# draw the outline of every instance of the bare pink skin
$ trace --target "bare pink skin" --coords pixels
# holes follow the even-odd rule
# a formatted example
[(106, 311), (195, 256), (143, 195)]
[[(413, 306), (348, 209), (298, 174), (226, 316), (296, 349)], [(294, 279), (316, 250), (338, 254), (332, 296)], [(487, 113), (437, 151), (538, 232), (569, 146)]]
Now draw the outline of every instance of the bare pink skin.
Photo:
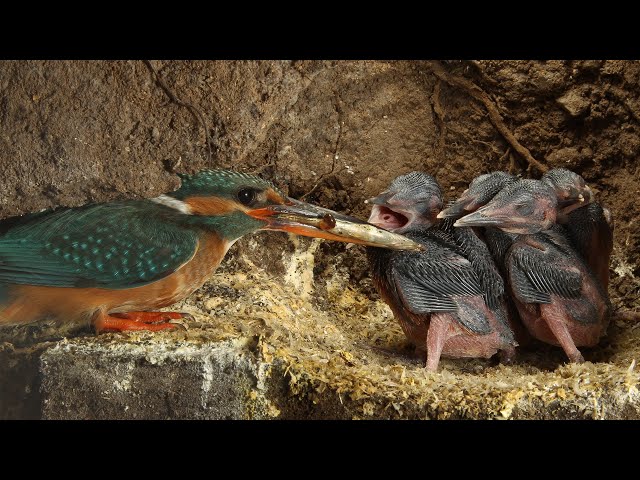
[[(595, 280), (582, 265), (576, 264), (576, 268), (582, 270), (584, 279), (580, 297), (576, 299), (568, 299), (552, 294), (550, 304), (542, 304), (524, 303), (520, 301), (513, 295), (514, 301), (519, 311), (521, 320), (531, 335), (535, 338), (549, 344), (561, 346), (571, 362), (579, 363), (584, 362), (584, 358), (577, 348), (583, 346), (589, 347), (597, 345), (600, 339), (605, 333), (608, 325), (607, 308), (605, 299), (596, 285)], [(597, 321), (589, 324), (580, 323), (572, 317), (572, 312), (580, 311), (588, 302), (596, 307)]]
[(368, 222), (379, 227), (392, 231), (396, 231), (406, 225), (408, 220), (405, 216), (388, 208), (388, 207), (380, 205), (374, 205)]
[[(459, 323), (453, 314), (445, 312), (418, 315), (413, 313), (402, 304), (390, 293), (387, 280), (374, 277), (374, 282), (383, 299), (391, 308), (405, 335), (418, 350), (427, 352), (426, 370), (436, 372), (441, 356), (453, 358), (490, 358), (500, 351), (502, 363), (512, 362), (515, 358), (515, 347), (504, 340), (500, 332), (508, 337), (509, 333), (502, 330), (509, 330), (492, 313), (481, 296), (471, 297), (467, 296), (455, 298), (460, 313), (481, 311), (487, 316), (493, 332), (483, 335), (475, 334)], [(433, 208), (430, 214), (417, 217), (410, 211), (400, 213), (397, 209), (393, 210), (383, 205), (374, 205), (368, 221), (375, 225), (401, 234), (407, 226), (419, 223), (430, 225), (434, 223), (440, 208)]]
[(445, 312), (434, 313), (427, 315), (416, 315), (402, 308), (397, 307), (388, 294), (385, 283), (381, 281), (378, 285), (384, 301), (390, 305), (394, 314), (407, 338), (420, 350), (427, 350), (426, 370), (436, 372), (441, 357), (460, 358), (490, 358), (500, 350), (502, 354), (501, 361), (510, 362), (515, 358), (515, 348), (503, 340), (499, 333), (504, 327), (487, 307), (482, 297), (457, 297), (456, 301), (459, 305), (461, 310), (468, 309), (482, 309), (488, 318), (493, 331), (485, 335), (474, 334), (459, 324), (453, 315)]

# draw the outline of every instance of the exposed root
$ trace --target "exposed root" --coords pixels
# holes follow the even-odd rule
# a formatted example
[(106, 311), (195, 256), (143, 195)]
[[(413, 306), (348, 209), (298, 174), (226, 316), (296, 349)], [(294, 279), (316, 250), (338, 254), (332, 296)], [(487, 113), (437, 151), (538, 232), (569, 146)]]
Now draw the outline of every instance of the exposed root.
[(439, 133), (437, 144), (435, 148), (437, 158), (441, 156), (444, 150), (446, 137), (446, 124), (444, 120), (445, 116), (445, 113), (440, 101), (441, 85), (441, 80), (437, 78), (432, 94), (430, 98), (433, 112), (434, 112)]
[(459, 88), (483, 104), (487, 111), (491, 122), (498, 131), (515, 151), (527, 161), (531, 167), (535, 167), (542, 173), (546, 172), (549, 168), (535, 159), (531, 154), (529, 150), (520, 143), (505, 124), (496, 106), (486, 93), (482, 89), (466, 78), (451, 75), (447, 72), (439, 61), (432, 61), (427, 63), (427, 65), (437, 78), (447, 83), (452, 86)]
[(342, 125), (343, 121), (343, 112), (340, 103), (340, 99), (338, 95), (336, 95), (336, 100), (335, 109), (338, 115), (338, 131), (334, 148), (332, 158), (332, 165), (331, 170), (321, 175), (320, 176), (314, 186), (307, 192), (300, 197), (300, 200), (304, 200), (310, 195), (317, 190), (317, 189), (326, 179), (335, 175), (339, 157), (339, 149), (343, 131)]
[(515, 175), (516, 168), (514, 156), (511, 153), (511, 147), (508, 147), (505, 152), (500, 158), (498, 163), (502, 165), (508, 158), (509, 162), (508, 173)]
[(172, 102), (182, 107), (187, 108), (190, 112), (202, 126), (205, 132), (205, 139), (208, 152), (208, 159), (210, 164), (213, 165), (212, 161), (211, 140), (208, 127), (206, 123), (203, 115), (199, 109), (192, 104), (185, 102), (178, 98), (166, 83), (158, 74), (157, 70), (153, 66), (149, 60), (144, 60), (144, 62), (154, 77), (157, 85), (162, 89)]

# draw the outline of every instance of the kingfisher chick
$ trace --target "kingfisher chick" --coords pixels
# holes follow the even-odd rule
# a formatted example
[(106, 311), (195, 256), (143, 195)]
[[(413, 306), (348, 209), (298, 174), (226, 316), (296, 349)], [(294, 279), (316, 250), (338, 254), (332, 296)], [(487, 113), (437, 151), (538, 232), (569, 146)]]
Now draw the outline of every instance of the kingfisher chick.
[[(518, 181), (516, 177), (506, 172), (500, 171), (496, 171), (474, 178), (460, 198), (452, 202), (438, 214), (437, 218), (444, 220), (444, 224), (453, 226), (454, 221), (481, 208), (494, 198), (496, 194), (506, 187)], [(506, 252), (512, 243), (512, 236), (497, 229), (489, 228), (470, 227), (453, 229), (453, 233), (456, 237), (471, 238), (471, 231), (482, 243), (475, 239), (476, 250), (480, 248), (483, 252), (481, 256), (474, 253), (473, 257), (486, 259), (485, 271), (489, 271), (495, 268), (502, 269), (502, 261)], [(484, 244), (495, 260), (489, 263), (489, 258), (484, 252)], [(488, 277), (495, 277), (495, 274)]]
[[(488, 203), (504, 188), (518, 181), (517, 177), (502, 171), (496, 171), (481, 175), (473, 179), (468, 188), (463, 193), (459, 199), (451, 203), (438, 214), (438, 218), (443, 219), (448, 222), (453, 221), (474, 212)], [(505, 276), (504, 263), (504, 256), (512, 244), (513, 236), (498, 229), (489, 227), (485, 228), (475, 227), (474, 231), (483, 238), (498, 268)]]
[(333, 240), (396, 248), (407, 248), (408, 239), (380, 230), (357, 219), (288, 198), (272, 184), (258, 177), (228, 170), (211, 170), (192, 175), (183, 175), (180, 189), (153, 199), (124, 201), (61, 209), (24, 216), (0, 236), (0, 326), (52, 319), (62, 322), (91, 322), (97, 331), (149, 330), (153, 331), (177, 327), (171, 321), (183, 317), (182, 313), (153, 311), (180, 301), (202, 286), (219, 264), (232, 244), (243, 236), (258, 230), (276, 230)]
[[(517, 177), (502, 171), (495, 171), (475, 177), (459, 199), (449, 203), (447, 207), (440, 212), (437, 217), (443, 220), (442, 225), (450, 231), (467, 254), (467, 258), (471, 261), (482, 283), (486, 301), (496, 314), (503, 316), (513, 332), (518, 344), (527, 344), (530, 338), (518, 320), (517, 311), (511, 299), (506, 293), (503, 278), (506, 274), (503, 263), (504, 255), (512, 243), (512, 236), (498, 229), (474, 227), (460, 228), (453, 228), (454, 221), (472, 212), (485, 205), (503, 188), (518, 181)], [(511, 360), (503, 357), (505, 361)]]
[(513, 243), (506, 253), (504, 260), (511, 292), (523, 323), (532, 336), (544, 342), (561, 346), (572, 363), (585, 361), (577, 346), (595, 346), (605, 333), (608, 324), (609, 302), (602, 287), (570, 243), (562, 228), (555, 224), (558, 213), (558, 198), (554, 189), (546, 182), (534, 180), (521, 180), (503, 189), (486, 205), (475, 212), (462, 218), (455, 223), (455, 227), (495, 227), (514, 235)]
[(556, 193), (558, 200), (558, 223), (564, 226), (567, 234), (572, 244), (602, 284), (604, 291), (608, 292), (610, 259), (613, 248), (613, 234), (614, 226), (611, 212), (596, 201), (592, 191), (581, 176), (566, 169), (556, 168), (545, 173), (541, 180), (551, 186)]
[(595, 198), (592, 190), (586, 183), (583, 177), (569, 170), (561, 168), (555, 168), (548, 171), (542, 176), (540, 180), (553, 188), (557, 198), (557, 210), (560, 215), (567, 215), (572, 211), (585, 205), (593, 201)]
[(489, 358), (499, 351), (508, 352), (506, 357), (513, 357), (516, 343), (504, 317), (487, 305), (483, 285), (477, 272), (452, 235), (436, 225), (436, 218), (442, 207), (442, 193), (435, 179), (426, 173), (412, 172), (396, 178), (385, 192), (367, 202), (373, 204), (369, 222), (380, 227), (399, 233), (423, 245), (424, 252), (394, 252), (376, 248), (367, 248), (375, 285), (384, 301), (390, 306), (408, 339), (419, 349), (427, 352), (426, 369), (436, 371), (441, 356)]

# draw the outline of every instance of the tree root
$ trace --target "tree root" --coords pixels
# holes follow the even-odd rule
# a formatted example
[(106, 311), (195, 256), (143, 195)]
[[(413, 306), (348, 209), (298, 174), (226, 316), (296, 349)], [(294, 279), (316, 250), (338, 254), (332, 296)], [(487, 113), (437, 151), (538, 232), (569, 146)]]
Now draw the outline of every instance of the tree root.
[(547, 166), (538, 161), (531, 155), (530, 151), (519, 142), (505, 124), (496, 106), (486, 93), (479, 87), (469, 80), (465, 78), (452, 75), (447, 72), (439, 61), (431, 61), (426, 64), (436, 77), (441, 80), (454, 87), (459, 88), (483, 104), (488, 113), (490, 121), (511, 147), (515, 151), (529, 163), (530, 167), (534, 167), (543, 173), (549, 170)]
[(441, 156), (445, 146), (446, 130), (445, 113), (440, 101), (441, 85), (441, 81), (439, 78), (435, 84), (431, 97), (432, 109), (435, 115), (439, 133), (437, 144), (435, 149), (438, 156)]
[(200, 110), (192, 104), (180, 100), (160, 76), (149, 60), (144, 60), (145, 64), (155, 78), (156, 83), (163, 91), (169, 97), (170, 101), (189, 110), (189, 111), (202, 126), (205, 132), (205, 138), (208, 152), (209, 162), (212, 166), (212, 160), (211, 141), (208, 127)]
[(340, 98), (338, 94), (336, 94), (336, 102), (334, 107), (338, 117), (337, 121), (338, 123), (338, 131), (332, 157), (332, 166), (330, 171), (320, 175), (320, 176), (312, 188), (301, 196), (299, 199), (304, 201), (308, 196), (315, 192), (320, 185), (327, 179), (334, 176), (342, 170), (342, 168), (336, 171), (339, 157), (339, 152), (340, 144), (343, 132), (343, 113)]

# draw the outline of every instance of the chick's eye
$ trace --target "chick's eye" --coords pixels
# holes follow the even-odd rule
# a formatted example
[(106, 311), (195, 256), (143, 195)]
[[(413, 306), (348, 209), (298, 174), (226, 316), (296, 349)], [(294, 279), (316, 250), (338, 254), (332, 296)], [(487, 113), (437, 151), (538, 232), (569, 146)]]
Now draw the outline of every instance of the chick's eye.
[(517, 204), (515, 207), (516, 211), (521, 215), (529, 215), (533, 213), (533, 205), (530, 203), (523, 203), (521, 204)]
[(244, 205), (248, 206), (255, 200), (256, 196), (256, 191), (253, 189), (249, 188), (245, 188), (245, 189), (240, 190), (237, 195), (239, 201)]

